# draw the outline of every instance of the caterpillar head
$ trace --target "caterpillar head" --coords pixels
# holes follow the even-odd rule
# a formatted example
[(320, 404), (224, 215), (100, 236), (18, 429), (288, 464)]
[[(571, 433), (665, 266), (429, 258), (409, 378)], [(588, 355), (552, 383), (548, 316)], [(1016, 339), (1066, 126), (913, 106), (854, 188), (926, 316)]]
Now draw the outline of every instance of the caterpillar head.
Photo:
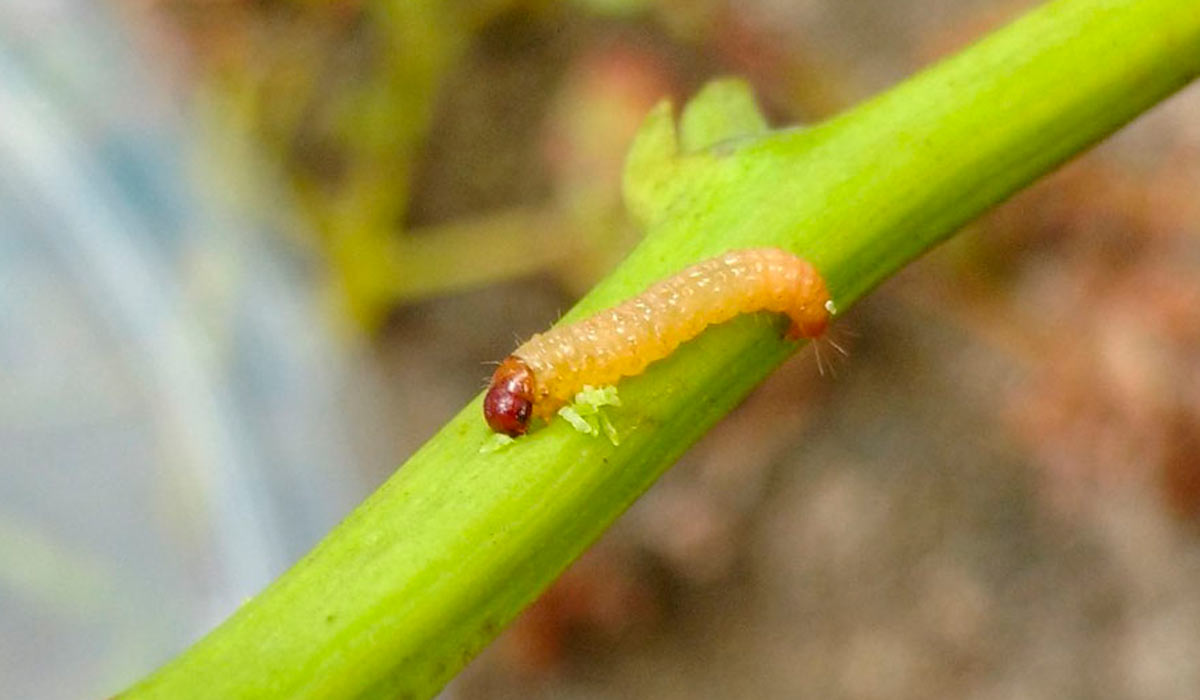
[(514, 356), (510, 356), (501, 363), (494, 374), (483, 404), (484, 418), (493, 431), (516, 437), (526, 433), (533, 412), (534, 394), (534, 384), (532, 372), (523, 360)]

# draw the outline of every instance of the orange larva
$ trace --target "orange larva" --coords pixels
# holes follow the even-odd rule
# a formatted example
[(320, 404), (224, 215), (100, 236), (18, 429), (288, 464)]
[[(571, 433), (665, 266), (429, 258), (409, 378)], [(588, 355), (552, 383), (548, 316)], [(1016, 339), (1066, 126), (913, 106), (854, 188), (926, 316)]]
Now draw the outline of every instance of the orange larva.
[(603, 386), (642, 372), (647, 365), (672, 353), (680, 344), (698, 335), (707, 326), (726, 321), (739, 314), (765, 310), (788, 314), (792, 323), (787, 335), (791, 339), (818, 337), (826, 330), (833, 308), (824, 280), (810, 263), (780, 248), (765, 248), (732, 251), (692, 266), (651, 286), (642, 294), (578, 322), (536, 334), (504, 360), (494, 374), (484, 402), (485, 419), (494, 431), (514, 436), (525, 434), (531, 417), (548, 419), (586, 385)]

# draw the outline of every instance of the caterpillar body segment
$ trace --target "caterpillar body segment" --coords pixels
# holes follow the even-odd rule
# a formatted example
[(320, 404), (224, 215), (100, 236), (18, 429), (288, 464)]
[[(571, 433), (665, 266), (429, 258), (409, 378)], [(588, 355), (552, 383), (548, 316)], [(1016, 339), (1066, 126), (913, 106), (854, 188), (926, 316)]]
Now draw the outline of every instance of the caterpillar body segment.
[(493, 430), (515, 436), (526, 433), (530, 417), (548, 419), (586, 385), (605, 386), (623, 377), (640, 374), (651, 363), (671, 354), (679, 345), (693, 338), (710, 325), (724, 322), (740, 314), (765, 310), (787, 314), (792, 322), (787, 335), (791, 339), (819, 337), (826, 329), (833, 308), (823, 278), (809, 262), (776, 247), (732, 251), (696, 264), (658, 282), (639, 295), (585, 319), (535, 335), (519, 347), (495, 371), (484, 404), (485, 418)]

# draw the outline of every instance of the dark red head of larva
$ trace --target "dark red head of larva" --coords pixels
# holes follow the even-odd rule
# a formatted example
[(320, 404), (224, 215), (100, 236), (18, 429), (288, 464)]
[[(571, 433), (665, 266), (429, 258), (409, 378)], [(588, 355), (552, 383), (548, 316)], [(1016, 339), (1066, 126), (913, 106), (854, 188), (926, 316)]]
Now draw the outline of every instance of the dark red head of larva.
[(526, 434), (532, 413), (534, 398), (534, 384), (532, 372), (524, 361), (514, 356), (509, 356), (497, 369), (493, 376), (489, 389), (485, 397), (483, 407), (485, 419), (492, 430), (514, 437)]

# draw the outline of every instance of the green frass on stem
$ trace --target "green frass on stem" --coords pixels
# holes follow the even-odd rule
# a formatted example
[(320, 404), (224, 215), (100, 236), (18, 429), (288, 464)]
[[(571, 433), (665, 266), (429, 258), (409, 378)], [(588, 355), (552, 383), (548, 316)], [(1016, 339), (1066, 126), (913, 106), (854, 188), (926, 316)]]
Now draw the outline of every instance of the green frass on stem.
[[(666, 103), (651, 112), (628, 157), (625, 187), (627, 205), (645, 230), (645, 239), (626, 261), (563, 318), (568, 322), (627, 298), (695, 261), (735, 248), (779, 245), (815, 263), (841, 310), (966, 222), (1180, 88), (1200, 72), (1200, 4), (1193, 0), (1058, 0), (1042, 7), (981, 42), (831, 121), (809, 128), (768, 131), (747, 89), (737, 81), (713, 82), (686, 106), (677, 128)], [(621, 407), (609, 413), (620, 444), (578, 431), (561, 418), (500, 450), (480, 451), (490, 436), (477, 398), (299, 563), (196, 645), (128, 691), (126, 698), (430, 697), (546, 586), (685, 450), (796, 349), (781, 338), (783, 325), (744, 317), (711, 329), (641, 375), (620, 383)]]

